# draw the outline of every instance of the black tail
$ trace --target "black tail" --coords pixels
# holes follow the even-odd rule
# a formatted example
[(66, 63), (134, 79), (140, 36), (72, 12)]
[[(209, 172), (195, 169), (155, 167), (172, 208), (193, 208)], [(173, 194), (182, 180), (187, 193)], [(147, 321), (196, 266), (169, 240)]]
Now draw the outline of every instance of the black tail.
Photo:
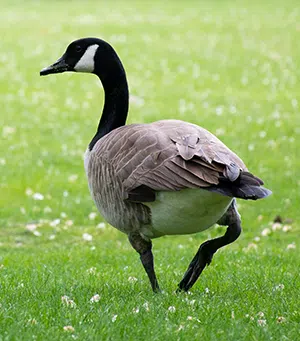
[(206, 189), (211, 191), (220, 193), (227, 196), (239, 198), (247, 200), (255, 200), (264, 198), (273, 193), (270, 190), (260, 186), (263, 185), (263, 181), (257, 177), (250, 173), (242, 171), (239, 176), (236, 180), (232, 182), (228, 179), (222, 176), (218, 185), (212, 186)]

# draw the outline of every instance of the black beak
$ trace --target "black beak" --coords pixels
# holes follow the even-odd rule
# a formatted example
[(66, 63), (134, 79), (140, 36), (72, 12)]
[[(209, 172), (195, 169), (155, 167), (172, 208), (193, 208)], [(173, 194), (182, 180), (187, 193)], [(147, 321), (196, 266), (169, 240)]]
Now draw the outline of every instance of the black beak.
[(62, 56), (62, 57), (58, 59), (55, 63), (47, 67), (43, 68), (40, 72), (40, 76), (44, 76), (49, 74), (60, 73), (67, 71), (71, 71), (71, 70), (70, 66), (66, 63), (65, 59), (65, 55)]

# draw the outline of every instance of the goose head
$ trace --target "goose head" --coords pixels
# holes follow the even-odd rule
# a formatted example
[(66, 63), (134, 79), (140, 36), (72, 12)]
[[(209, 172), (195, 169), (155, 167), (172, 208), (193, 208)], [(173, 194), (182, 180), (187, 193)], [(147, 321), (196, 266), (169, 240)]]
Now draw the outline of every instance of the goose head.
[(97, 131), (89, 146), (91, 151), (97, 141), (102, 137), (111, 131), (121, 126), (125, 125), (128, 112), (129, 100), (129, 93), (126, 75), (124, 68), (117, 54), (111, 45), (103, 40), (96, 38), (81, 38), (70, 43), (65, 52), (56, 62), (47, 67), (43, 68), (40, 72), (41, 76), (52, 74), (67, 72), (80, 72), (96, 74), (99, 77), (103, 87), (105, 95), (105, 102), (103, 108), (101, 119), (99, 123)]
[(41, 76), (58, 73), (62, 73), (67, 71), (76, 72), (93, 73), (99, 76), (102, 82), (109, 77), (117, 77), (119, 73), (124, 73), (124, 70), (120, 61), (115, 51), (112, 46), (103, 40), (96, 38), (84, 38), (76, 40), (69, 44), (64, 54), (54, 63), (47, 67), (43, 68), (40, 72)]

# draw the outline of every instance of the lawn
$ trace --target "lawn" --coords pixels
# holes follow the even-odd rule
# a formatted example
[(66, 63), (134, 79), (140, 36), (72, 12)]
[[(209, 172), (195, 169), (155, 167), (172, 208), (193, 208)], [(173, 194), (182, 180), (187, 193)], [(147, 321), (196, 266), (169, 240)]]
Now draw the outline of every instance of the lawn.
[[(229, 1), (25, 1), (1, 1), (0, 24), (2, 33), (0, 44), (0, 96), (2, 109), (0, 119), (0, 340), (254, 340), (300, 340), (299, 274), (300, 262), (299, 248), (300, 216), (299, 205), (300, 171), (300, 82), (300, 9), (298, 1), (271, 1), (246, 3)], [(243, 233), (235, 243), (220, 250), (189, 294), (176, 294), (175, 290), (196, 250), (204, 240), (224, 234), (224, 228), (216, 227), (197, 235), (159, 238), (153, 241), (157, 275), (164, 293), (153, 295), (138, 256), (128, 243), (126, 236), (106, 224), (98, 214), (89, 194), (83, 167), (83, 154), (96, 129), (103, 104), (103, 91), (96, 76), (81, 74), (66, 74), (40, 78), (39, 70), (58, 59), (72, 40), (87, 36), (100, 37), (110, 42), (120, 55), (127, 72), (131, 96), (128, 123), (153, 121), (165, 118), (183, 119), (201, 125), (215, 134), (244, 160), (251, 172), (262, 178), (273, 193), (272, 197), (256, 202), (238, 202), (243, 221)], [(280, 216), (283, 223), (274, 223), (275, 216)]]

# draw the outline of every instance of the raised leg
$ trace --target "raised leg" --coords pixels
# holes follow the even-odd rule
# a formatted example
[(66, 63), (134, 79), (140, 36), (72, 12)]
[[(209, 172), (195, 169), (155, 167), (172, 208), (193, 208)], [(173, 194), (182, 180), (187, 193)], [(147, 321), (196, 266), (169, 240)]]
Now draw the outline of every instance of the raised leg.
[(235, 241), (239, 236), (241, 232), (241, 223), (240, 216), (238, 212), (236, 207), (236, 203), (235, 198), (232, 203), (226, 212), (223, 216), (217, 223), (221, 225), (226, 225), (228, 227), (224, 236), (204, 242), (199, 248), (198, 251), (189, 266), (181, 282), (179, 283), (178, 288), (179, 291), (183, 290), (188, 291), (194, 284), (204, 269), (206, 265), (209, 265), (212, 259), (214, 254), (218, 249)]
[(137, 234), (130, 234), (128, 237), (131, 244), (134, 249), (140, 254), (140, 258), (146, 272), (149, 278), (152, 288), (154, 292), (159, 292), (160, 290), (154, 269), (154, 261), (152, 251), (152, 245), (151, 241), (147, 241), (143, 239), (140, 235), (136, 233)]

